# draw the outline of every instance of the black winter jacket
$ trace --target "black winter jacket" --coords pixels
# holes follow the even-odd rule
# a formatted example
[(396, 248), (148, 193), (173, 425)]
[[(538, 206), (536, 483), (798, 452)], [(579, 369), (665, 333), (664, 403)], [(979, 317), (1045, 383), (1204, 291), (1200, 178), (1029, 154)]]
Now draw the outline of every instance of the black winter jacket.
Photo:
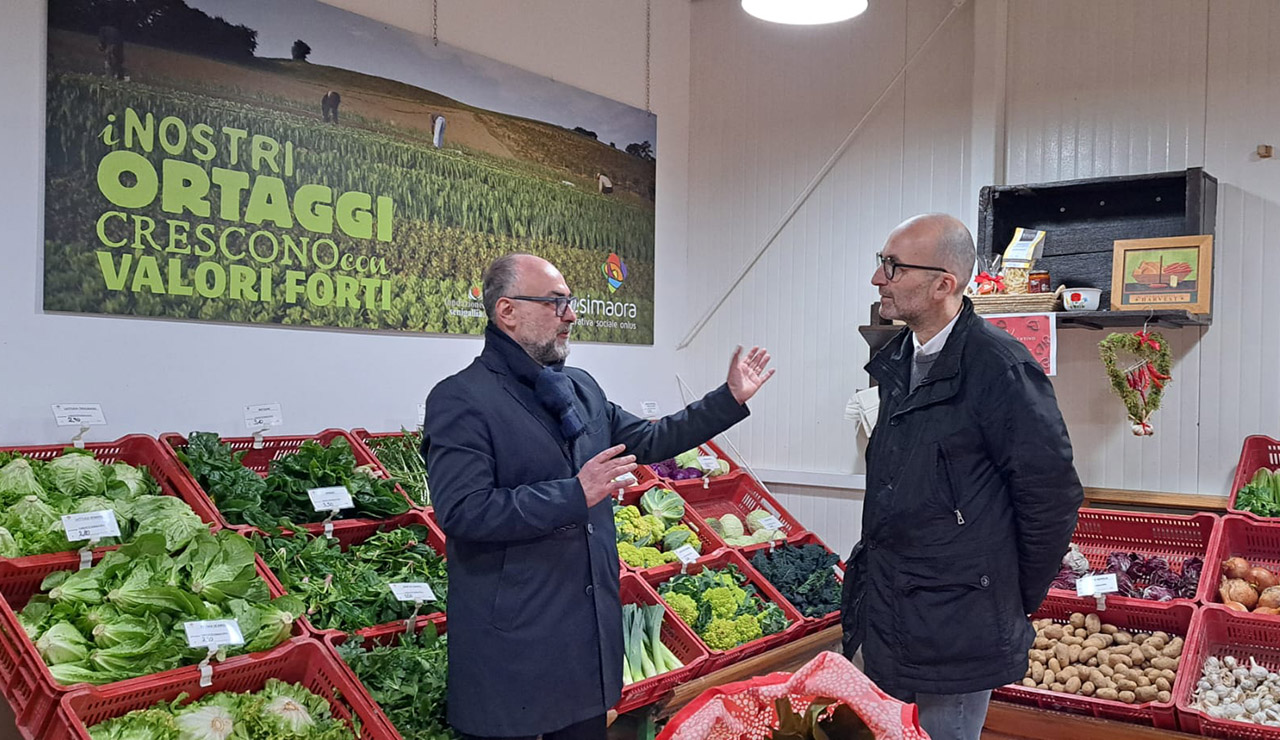
[(866, 366), (879, 385), (880, 405), (877, 424), (869, 441), (862, 538), (850, 556), (842, 610), (845, 652), (850, 658), (861, 645), (867, 675), (887, 692), (910, 702), (916, 693), (955, 694), (990, 689), (1022, 679), (1034, 634), (1027, 617), (1043, 602), (1073, 533), (1084, 493), (1073, 465), (1071, 444), (1049, 379), (1022, 344), (976, 315), (967, 297), (959, 318), (927, 377), (915, 392), (909, 392), (913, 340), (905, 329)]

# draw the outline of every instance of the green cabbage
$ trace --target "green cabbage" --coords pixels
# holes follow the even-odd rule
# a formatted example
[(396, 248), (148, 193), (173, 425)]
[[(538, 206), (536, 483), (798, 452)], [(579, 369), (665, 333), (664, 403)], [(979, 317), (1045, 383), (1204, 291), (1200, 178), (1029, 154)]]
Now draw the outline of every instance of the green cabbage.
[(719, 526), (718, 531), (725, 537), (740, 537), (744, 535), (745, 531), (743, 523), (738, 517), (732, 514), (726, 514), (719, 519)]
[(646, 491), (640, 498), (640, 506), (646, 513), (660, 518), (664, 524), (664, 529), (680, 521), (685, 516), (685, 502), (679, 494), (672, 490), (656, 486)]
[[(107, 472), (112, 481), (120, 483), (127, 492), (128, 497), (136, 497), (153, 492), (154, 484), (148, 473), (142, 469), (134, 467), (124, 462), (116, 462), (109, 467)], [(109, 485), (107, 489), (109, 493), (118, 487)]]
[(18, 457), (6, 464), (0, 471), (0, 502), (15, 500), (22, 497), (32, 495), (43, 498), (45, 493), (36, 476), (35, 470), (26, 458)]
[(184, 547), (201, 531), (207, 531), (208, 527), (185, 502), (172, 496), (158, 495), (138, 498), (130, 504), (132, 517), (137, 523), (137, 528), (134, 534), (135, 538), (151, 532), (163, 535), (167, 550), (174, 553)]
[(228, 740), (236, 730), (236, 720), (232, 710), (224, 706), (214, 705), (205, 705), (177, 715), (175, 721), (180, 733), (181, 740)]
[(7, 558), (16, 558), (23, 556), (23, 551), (9, 530), (0, 526), (0, 557)]
[(44, 466), (44, 473), (55, 485), (58, 490), (67, 495), (74, 496), (93, 496), (105, 494), (106, 482), (102, 465), (87, 451), (69, 450)]

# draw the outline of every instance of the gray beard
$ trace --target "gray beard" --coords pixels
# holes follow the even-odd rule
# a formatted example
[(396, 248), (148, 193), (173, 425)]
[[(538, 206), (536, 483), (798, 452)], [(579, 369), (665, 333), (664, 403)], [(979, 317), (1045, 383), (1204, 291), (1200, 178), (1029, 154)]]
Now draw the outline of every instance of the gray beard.
[(533, 345), (523, 345), (527, 353), (537, 362), (541, 365), (546, 366), (562, 362), (566, 360), (569, 354), (569, 348), (567, 344), (562, 349), (558, 347), (554, 339), (545, 343)]

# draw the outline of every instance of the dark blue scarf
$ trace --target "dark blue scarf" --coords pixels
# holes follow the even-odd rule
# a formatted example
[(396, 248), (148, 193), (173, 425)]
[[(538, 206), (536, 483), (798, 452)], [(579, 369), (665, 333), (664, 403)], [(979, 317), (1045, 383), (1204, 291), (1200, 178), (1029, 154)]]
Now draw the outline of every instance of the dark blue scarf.
[(563, 362), (547, 366), (541, 366), (511, 337), (490, 323), (486, 328), (486, 342), (500, 353), (513, 373), (521, 383), (532, 389), (539, 402), (553, 417), (558, 419), (562, 435), (568, 440), (572, 441), (582, 434), (585, 427), (573, 403), (575, 393), (573, 381), (564, 373)]

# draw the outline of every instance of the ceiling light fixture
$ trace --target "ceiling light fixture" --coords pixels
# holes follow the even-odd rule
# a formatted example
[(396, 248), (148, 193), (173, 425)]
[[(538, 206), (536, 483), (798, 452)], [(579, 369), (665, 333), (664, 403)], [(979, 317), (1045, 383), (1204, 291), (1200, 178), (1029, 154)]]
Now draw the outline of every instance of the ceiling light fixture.
[(834, 23), (854, 18), (864, 12), (868, 6), (867, 0), (741, 0), (742, 8), (751, 15), (766, 21), (796, 25), (812, 25)]

